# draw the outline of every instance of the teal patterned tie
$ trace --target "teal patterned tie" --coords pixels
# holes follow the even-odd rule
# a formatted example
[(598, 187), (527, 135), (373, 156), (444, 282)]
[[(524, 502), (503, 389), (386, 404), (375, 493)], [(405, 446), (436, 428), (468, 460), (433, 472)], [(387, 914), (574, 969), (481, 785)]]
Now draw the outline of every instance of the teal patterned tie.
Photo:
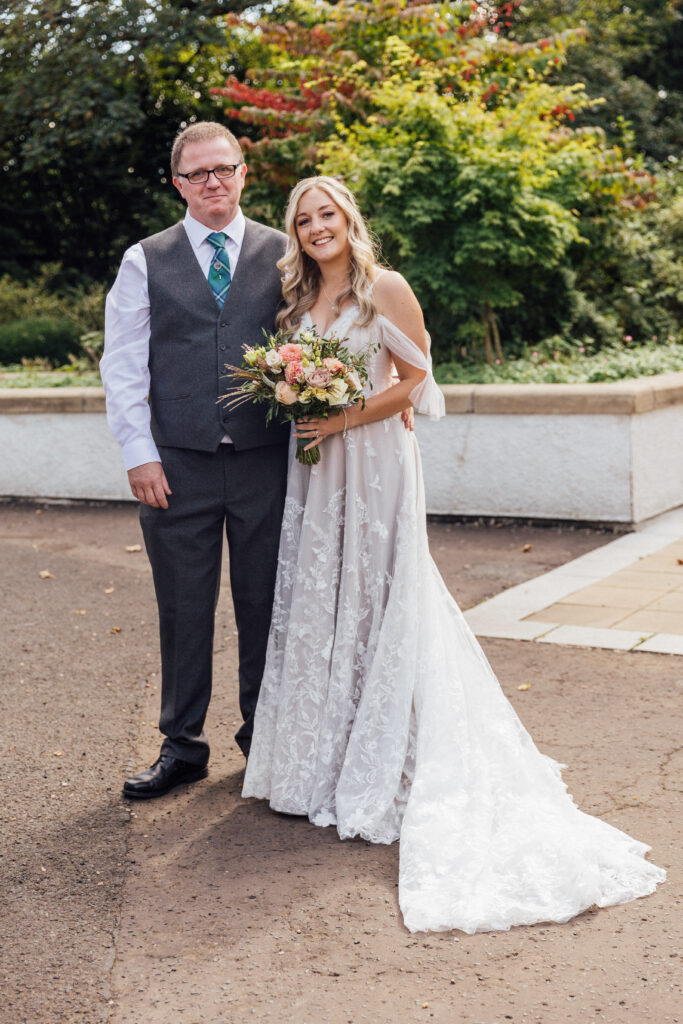
[(215, 250), (208, 277), (208, 281), (214, 293), (218, 305), (222, 308), (231, 283), (230, 267), (225, 245), (228, 235), (224, 232), (214, 232), (208, 235), (208, 241), (213, 245)]

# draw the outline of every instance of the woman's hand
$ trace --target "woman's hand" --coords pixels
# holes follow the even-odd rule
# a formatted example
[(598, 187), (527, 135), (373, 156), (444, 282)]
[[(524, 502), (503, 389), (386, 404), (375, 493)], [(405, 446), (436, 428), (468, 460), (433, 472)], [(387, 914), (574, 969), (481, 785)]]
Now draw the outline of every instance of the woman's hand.
[(303, 450), (307, 451), (317, 445), (327, 437), (333, 434), (343, 432), (346, 424), (345, 416), (341, 411), (330, 415), (327, 419), (323, 418), (311, 417), (295, 421), (295, 437), (303, 439), (309, 439), (310, 443), (306, 444)]

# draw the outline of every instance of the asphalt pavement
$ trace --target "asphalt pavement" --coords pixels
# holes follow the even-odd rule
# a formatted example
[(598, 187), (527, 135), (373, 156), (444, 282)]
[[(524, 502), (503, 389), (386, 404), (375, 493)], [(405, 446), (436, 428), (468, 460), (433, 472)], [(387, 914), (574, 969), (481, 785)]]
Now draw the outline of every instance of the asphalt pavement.
[[(236, 639), (226, 570), (217, 615), (214, 692), (207, 726), (213, 749), (209, 779), (158, 800), (135, 804), (121, 798), (121, 781), (156, 758), (159, 670), (155, 601), (136, 513), (132, 505), (0, 504), (0, 549), (3, 599), (0, 626), (0, 755), (5, 798), (0, 803), (0, 1024), (117, 1024), (277, 1022), (493, 1024), (536, 1022), (543, 1024), (669, 1024), (683, 1019), (680, 980), (681, 781), (680, 698), (683, 660), (680, 656), (564, 647), (498, 639), (482, 641), (504, 690), (540, 748), (568, 766), (564, 776), (579, 805), (652, 845), (652, 859), (669, 870), (669, 880), (652, 897), (619, 907), (589, 911), (566, 925), (511, 929), (510, 933), (411, 935), (403, 928), (396, 900), (398, 848), (339, 841), (335, 832), (272, 814), (260, 802), (240, 800), (243, 760), (232, 739), (237, 720)], [(430, 525), (431, 550), (455, 598), (464, 609), (610, 541), (610, 532), (566, 527), (434, 523)]]

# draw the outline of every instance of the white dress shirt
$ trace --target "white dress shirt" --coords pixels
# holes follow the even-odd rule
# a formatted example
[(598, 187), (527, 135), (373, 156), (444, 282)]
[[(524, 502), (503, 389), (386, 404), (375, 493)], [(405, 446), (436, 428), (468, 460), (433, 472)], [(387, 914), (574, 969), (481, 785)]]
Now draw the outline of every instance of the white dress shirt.
[[(111, 431), (121, 448), (126, 471), (148, 462), (161, 460), (151, 433), (148, 397), (150, 386), (149, 362), (150, 310), (146, 259), (141, 243), (136, 243), (125, 252), (114, 284), (106, 299), (104, 354), (100, 363), (100, 371), (106, 394), (107, 416)], [(213, 230), (197, 221), (187, 212), (183, 224), (197, 260), (207, 279), (215, 249), (208, 239)], [(242, 246), (245, 230), (245, 217), (239, 209), (234, 219), (221, 230), (227, 234), (226, 249), (233, 278)]]

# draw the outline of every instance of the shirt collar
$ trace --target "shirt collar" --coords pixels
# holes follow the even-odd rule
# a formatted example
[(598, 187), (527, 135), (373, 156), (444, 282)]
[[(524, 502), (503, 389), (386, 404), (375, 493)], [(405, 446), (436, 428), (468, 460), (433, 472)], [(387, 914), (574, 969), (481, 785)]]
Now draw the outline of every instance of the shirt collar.
[[(186, 212), (184, 220), (184, 226), (189, 239), (196, 251), (214, 230), (198, 221)], [(231, 222), (221, 229), (227, 234), (229, 239), (241, 248), (245, 232), (246, 222), (243, 212), (238, 207), (238, 212)]]

